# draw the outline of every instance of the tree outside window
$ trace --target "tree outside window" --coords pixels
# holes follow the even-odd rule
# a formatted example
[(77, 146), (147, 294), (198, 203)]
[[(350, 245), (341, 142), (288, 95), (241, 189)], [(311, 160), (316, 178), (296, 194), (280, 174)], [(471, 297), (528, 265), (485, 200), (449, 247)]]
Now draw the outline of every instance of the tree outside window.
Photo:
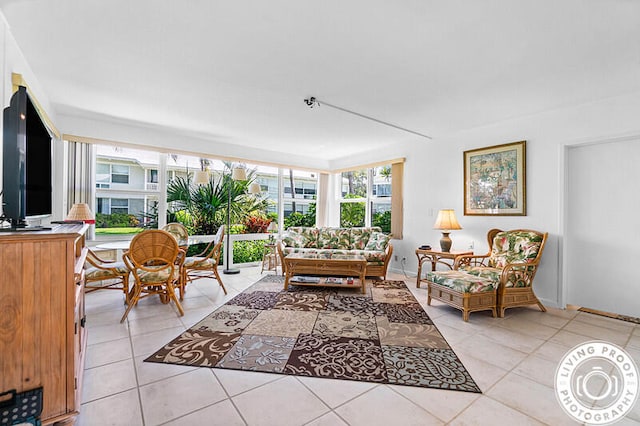
[(343, 172), (341, 176), (340, 227), (367, 226), (380, 226), (384, 232), (390, 232), (391, 228), (391, 168), (388, 164), (380, 167)]

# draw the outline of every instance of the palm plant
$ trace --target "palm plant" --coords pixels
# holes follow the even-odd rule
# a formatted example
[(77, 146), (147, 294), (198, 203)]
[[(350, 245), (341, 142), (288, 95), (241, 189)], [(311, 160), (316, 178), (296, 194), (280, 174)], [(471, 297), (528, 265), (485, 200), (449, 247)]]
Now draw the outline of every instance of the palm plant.
[(246, 216), (266, 211), (267, 204), (266, 200), (247, 194), (247, 190), (255, 175), (255, 171), (248, 171), (248, 181), (234, 181), (231, 177), (230, 164), (225, 164), (225, 168), (221, 175), (210, 174), (209, 183), (202, 185), (194, 185), (191, 173), (184, 177), (177, 177), (168, 184), (167, 191), (167, 202), (171, 205), (171, 210), (181, 222), (187, 226), (192, 234), (215, 234), (218, 228), (226, 222), (228, 200), (230, 191), (231, 196), (230, 211), (232, 223), (241, 223)]

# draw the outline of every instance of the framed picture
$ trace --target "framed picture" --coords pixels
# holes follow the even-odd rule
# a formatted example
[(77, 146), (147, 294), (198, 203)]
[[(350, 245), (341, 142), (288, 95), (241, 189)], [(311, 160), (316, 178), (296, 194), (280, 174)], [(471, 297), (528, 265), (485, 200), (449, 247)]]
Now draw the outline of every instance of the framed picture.
[(464, 152), (464, 215), (507, 215), (511, 216), (526, 215), (526, 141), (512, 143), (471, 150)]

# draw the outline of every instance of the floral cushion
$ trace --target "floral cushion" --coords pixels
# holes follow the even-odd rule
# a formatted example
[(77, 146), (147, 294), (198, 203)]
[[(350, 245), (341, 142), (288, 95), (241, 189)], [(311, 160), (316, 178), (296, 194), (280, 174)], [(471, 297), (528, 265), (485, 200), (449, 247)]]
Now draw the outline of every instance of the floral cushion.
[(489, 261), (489, 265), (498, 268), (503, 268), (507, 263), (530, 262), (536, 258), (543, 240), (543, 236), (533, 232), (521, 231), (505, 231), (497, 234), (493, 241), (492, 252)]
[[(169, 279), (169, 275), (172, 269), (172, 268), (165, 266), (159, 266), (157, 267), (149, 267), (151, 271), (146, 270), (138, 269), (136, 273), (140, 280), (140, 282), (144, 284), (149, 283), (160, 283), (165, 282)], [(177, 268), (173, 268), (173, 280), (176, 281), (180, 278), (180, 273), (179, 268), (175, 267)]]
[(349, 255), (358, 254), (364, 256), (368, 263), (379, 265), (383, 265), (387, 254), (383, 251), (353, 250), (320, 249), (284, 247), (283, 252), (285, 256), (294, 253), (296, 253), (326, 255), (328, 257), (335, 255), (341, 255), (345, 254)]
[(495, 282), (499, 281), (503, 269), (490, 267), (476, 266), (471, 267), (465, 265), (458, 270), (463, 271), (471, 275), (482, 278), (487, 278)]
[(391, 237), (381, 232), (372, 232), (370, 237), (364, 249), (366, 250), (383, 251), (385, 250)]
[(214, 264), (214, 259), (210, 258), (198, 257), (187, 257), (184, 263), (184, 267), (189, 268), (193, 268), (195, 267), (200, 268), (209, 269), (213, 268)]
[(357, 228), (353, 227), (355, 228), (351, 228), (350, 241), (350, 248), (353, 250), (364, 250), (370, 237), (371, 233), (376, 231), (378, 232), (382, 230), (378, 227), (363, 227)]
[(337, 249), (350, 250), (350, 228), (325, 228), (320, 229), (318, 240), (318, 248), (327, 249)]
[(305, 237), (301, 234), (292, 229), (288, 229), (283, 235), (282, 240), (286, 247), (304, 248), (307, 242)]
[(114, 262), (110, 263), (104, 265), (113, 270), (105, 270), (91, 266), (85, 267), (85, 277), (90, 280), (95, 280), (106, 279), (115, 275), (126, 274), (130, 273), (128, 269), (123, 262)]
[(283, 247), (283, 252), (285, 256), (289, 254), (296, 253), (304, 253), (313, 254), (317, 253), (317, 249), (306, 248), (292, 247)]
[(316, 248), (318, 247), (317, 243), (319, 231), (319, 229), (314, 227), (290, 227), (287, 231), (292, 231), (297, 233), (303, 236), (305, 240), (303, 247), (310, 248)]
[(351, 250), (346, 253), (351, 254), (355, 254), (362, 255), (366, 259), (368, 263), (373, 263), (379, 265), (383, 265), (385, 261), (386, 257), (386, 252), (382, 251), (374, 250)]
[(456, 270), (451, 271), (431, 271), (427, 272), (426, 277), (427, 280), (432, 282), (452, 289), (462, 293), (477, 293), (495, 291), (497, 288), (497, 282), (487, 278), (472, 275), (464, 271)]

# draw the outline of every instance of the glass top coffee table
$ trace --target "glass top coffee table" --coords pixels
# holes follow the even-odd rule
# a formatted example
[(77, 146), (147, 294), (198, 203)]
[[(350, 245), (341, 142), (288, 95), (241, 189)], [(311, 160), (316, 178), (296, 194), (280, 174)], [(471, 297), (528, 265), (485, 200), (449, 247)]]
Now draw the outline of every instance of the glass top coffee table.
[(287, 290), (290, 283), (295, 285), (352, 288), (360, 287), (364, 295), (365, 291), (366, 259), (361, 255), (315, 254), (293, 253), (284, 257), (285, 269), (285, 280), (284, 289)]

